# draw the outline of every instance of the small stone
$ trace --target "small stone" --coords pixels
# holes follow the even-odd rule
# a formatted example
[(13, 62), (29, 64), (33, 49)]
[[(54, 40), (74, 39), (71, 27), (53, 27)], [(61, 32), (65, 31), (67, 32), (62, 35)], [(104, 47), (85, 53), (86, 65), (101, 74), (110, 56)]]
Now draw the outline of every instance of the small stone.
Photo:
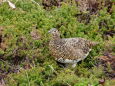
[(31, 37), (35, 40), (39, 40), (41, 37), (40, 33), (36, 30), (32, 30), (30, 34), (31, 34)]
[(101, 79), (100, 81), (99, 79), (99, 84), (103, 85), (104, 86), (105, 80), (106, 79)]

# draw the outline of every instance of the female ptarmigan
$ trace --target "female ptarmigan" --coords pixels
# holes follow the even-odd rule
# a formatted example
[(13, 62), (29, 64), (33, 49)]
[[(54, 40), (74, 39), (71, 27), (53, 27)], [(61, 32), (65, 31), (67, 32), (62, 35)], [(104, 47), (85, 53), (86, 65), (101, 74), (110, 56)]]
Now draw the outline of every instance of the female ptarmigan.
[(98, 43), (92, 42), (89, 40), (87, 40), (83, 38), (60, 38), (60, 34), (56, 28), (54, 28), (49, 31), (49, 32), (51, 35), (52, 36), (50, 41), (49, 44), (49, 49), (51, 53), (55, 59), (57, 61), (61, 63), (68, 64), (72, 64), (72, 67), (75, 67), (77, 63), (78, 62), (86, 58), (91, 50), (91, 48), (97, 44)]

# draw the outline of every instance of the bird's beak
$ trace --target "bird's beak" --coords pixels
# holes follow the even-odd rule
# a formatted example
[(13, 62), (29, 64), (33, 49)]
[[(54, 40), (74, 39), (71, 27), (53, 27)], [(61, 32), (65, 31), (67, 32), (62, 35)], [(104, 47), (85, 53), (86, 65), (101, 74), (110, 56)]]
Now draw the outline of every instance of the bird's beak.
[(50, 31), (47, 32), (50, 33)]
[(50, 29), (48, 32), (49, 33), (51, 33)]

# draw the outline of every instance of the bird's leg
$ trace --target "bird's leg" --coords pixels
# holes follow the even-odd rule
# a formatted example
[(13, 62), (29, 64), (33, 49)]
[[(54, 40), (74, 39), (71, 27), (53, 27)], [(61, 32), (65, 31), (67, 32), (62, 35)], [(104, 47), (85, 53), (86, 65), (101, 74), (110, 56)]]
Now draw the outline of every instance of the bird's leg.
[(60, 67), (65, 68), (67, 68), (69, 64), (65, 63), (64, 64), (60, 64)]
[(61, 63), (57, 61), (57, 63), (60, 67), (64, 68), (68, 67), (69, 64), (67, 63)]
[(73, 63), (72, 66), (72, 68), (75, 68), (77, 63)]
[(69, 64), (67, 63), (65, 63), (64, 67), (67, 68)]

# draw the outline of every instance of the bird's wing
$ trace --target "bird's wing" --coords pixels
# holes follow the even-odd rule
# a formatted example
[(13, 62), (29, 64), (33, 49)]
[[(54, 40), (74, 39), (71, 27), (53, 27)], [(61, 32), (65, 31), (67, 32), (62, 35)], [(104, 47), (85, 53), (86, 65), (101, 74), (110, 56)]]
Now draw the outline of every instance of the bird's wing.
[(87, 54), (90, 50), (91, 46), (90, 45), (91, 41), (87, 40), (83, 38), (66, 38), (62, 40), (65, 40), (65, 45), (71, 47), (72, 47), (76, 50), (79, 49), (83, 51), (83, 52)]
[(88, 40), (87, 40), (83, 38), (66, 38), (61, 40), (64, 40), (66, 45), (70, 46), (74, 46), (73, 47), (78, 49), (79, 48), (80, 48), (84, 46), (88, 43)]

